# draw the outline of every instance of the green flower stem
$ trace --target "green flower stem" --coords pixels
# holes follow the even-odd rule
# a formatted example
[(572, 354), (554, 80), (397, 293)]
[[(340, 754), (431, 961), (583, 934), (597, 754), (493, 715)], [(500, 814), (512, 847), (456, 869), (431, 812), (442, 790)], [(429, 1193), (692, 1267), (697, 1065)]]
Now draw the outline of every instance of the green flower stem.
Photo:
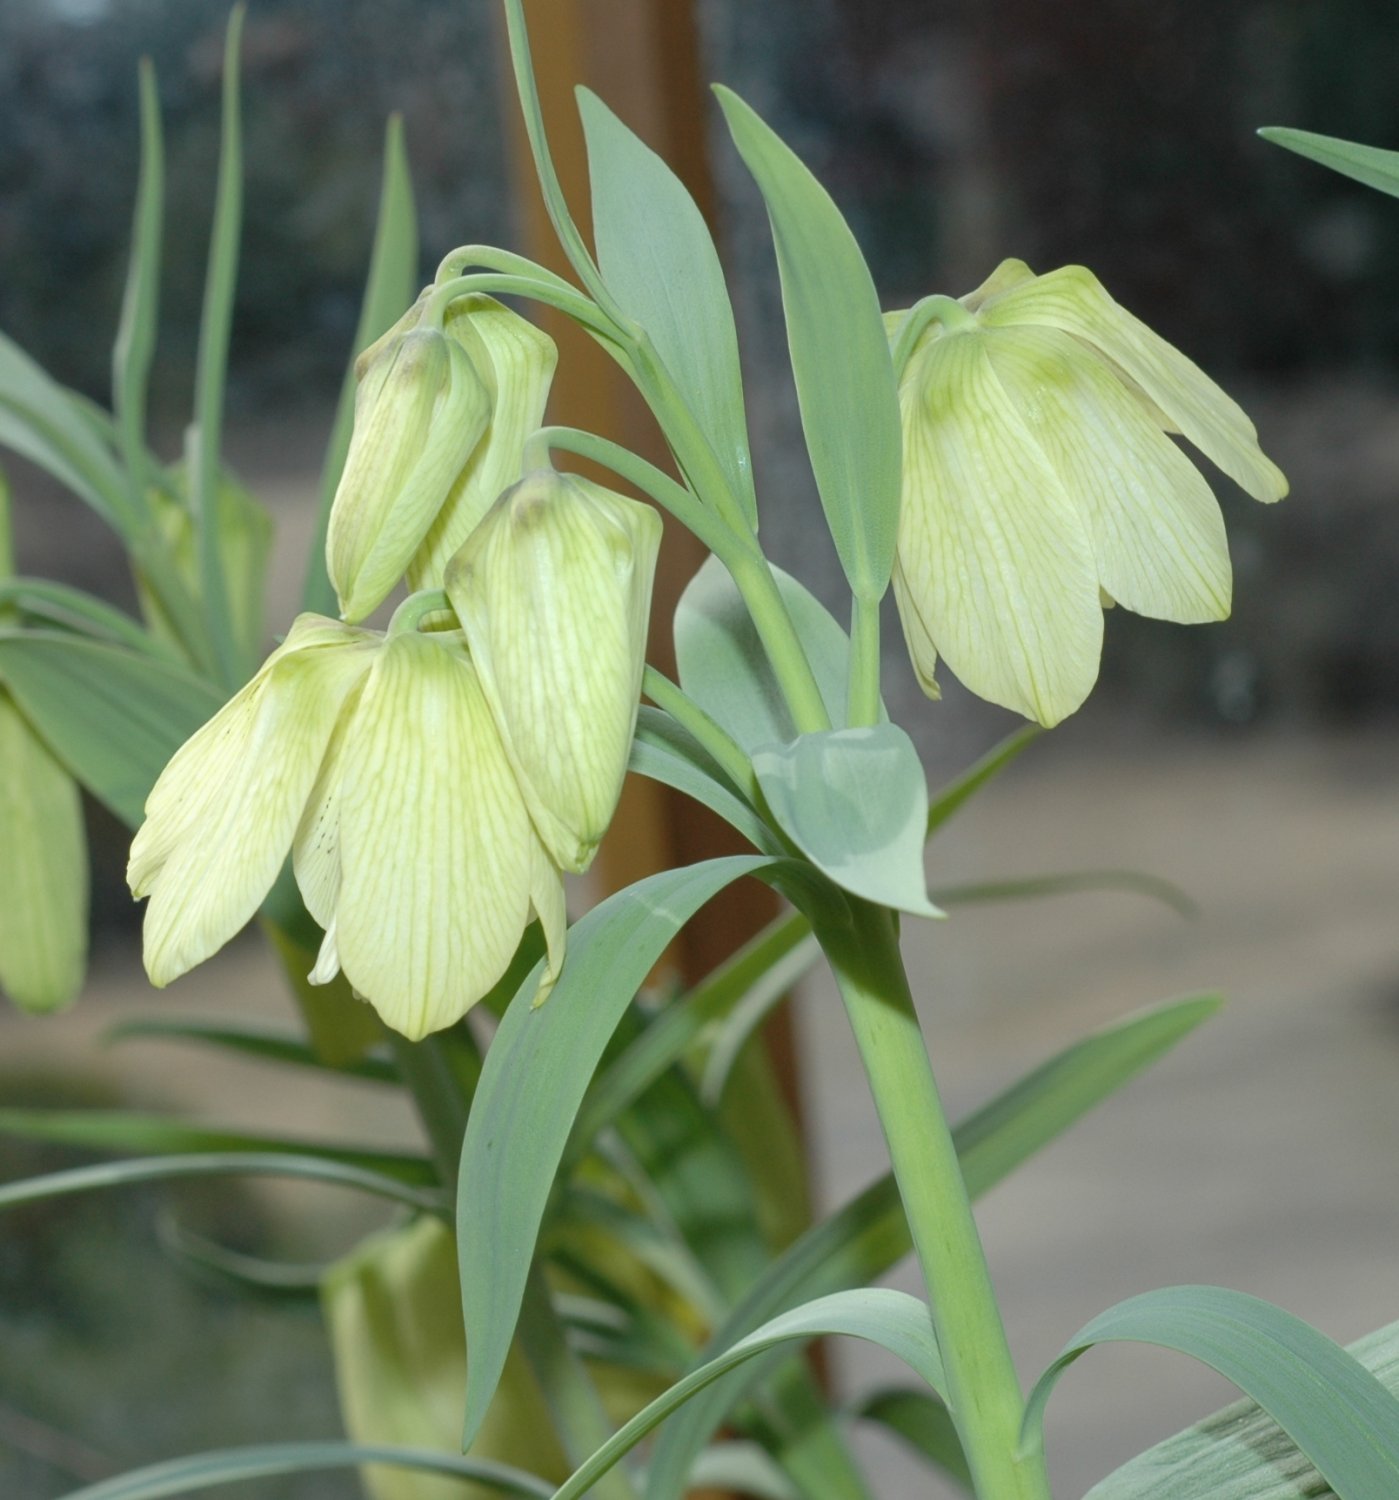
[(622, 336), (619, 326), (589, 298), (558, 278), (547, 279), (496, 272), (482, 272), (451, 279), (436, 287), (424, 308), (421, 322), (440, 327), (447, 308), (455, 299), (475, 293), (521, 296), (555, 307), (609, 345), (615, 345)]
[(766, 557), (756, 553), (725, 561), (746, 605), (799, 733), (818, 732), (833, 727), (803, 645), (790, 618)]
[(444, 589), (420, 590), (409, 595), (396, 609), (390, 619), (386, 634), (391, 637), (399, 633), (416, 630), (427, 616), (438, 613), (454, 613)]
[(949, 332), (978, 327), (976, 315), (965, 308), (957, 300), (941, 294), (935, 294), (923, 298), (913, 305), (899, 326), (892, 352), (892, 357), (896, 380), (901, 379), (905, 367), (919, 338), (931, 323), (936, 322)]
[(613, 441), (570, 427), (550, 426), (538, 430), (526, 441), (524, 469), (547, 466), (549, 450), (560, 450), (599, 463), (642, 492), (679, 521), (720, 559), (740, 545), (753, 549), (707, 510), (692, 492), (652, 464)]
[(756, 784), (751, 761), (740, 745), (677, 685), (652, 666), (646, 665), (641, 690), (658, 707), (664, 710), (680, 723), (709, 754), (738, 789), (747, 795)]
[(852, 601), (852, 630), (847, 715), (848, 727), (873, 727), (879, 721), (880, 701), (880, 601), (855, 595)]
[(541, 281), (564, 291), (578, 295), (576, 288), (552, 271), (527, 257), (493, 246), (481, 244), (471, 244), (453, 249), (441, 261), (435, 274), (433, 286), (438, 287), (465, 274), (468, 267), (525, 277)]
[(851, 900), (852, 921), (847, 927), (817, 928), (835, 973), (878, 1109), (895, 1176), (930, 1299), (934, 1324), (948, 1380), (951, 1412), (981, 1500), (1050, 1500), (1042, 1455), (1016, 1457), (1023, 1402), (979, 1236), (904, 971), (891, 911)]

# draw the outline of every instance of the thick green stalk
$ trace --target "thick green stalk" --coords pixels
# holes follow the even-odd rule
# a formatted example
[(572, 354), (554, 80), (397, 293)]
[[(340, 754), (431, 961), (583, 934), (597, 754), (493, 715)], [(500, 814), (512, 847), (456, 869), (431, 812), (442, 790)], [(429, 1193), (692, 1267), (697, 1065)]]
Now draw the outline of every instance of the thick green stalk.
[(950, 1130), (941, 1103), (899, 951), (892, 912), (853, 900), (851, 925), (818, 933), (833, 967), (876, 1102), (909, 1227), (928, 1291), (942, 1359), (947, 1373), (952, 1415), (976, 1484), (977, 1500), (1050, 1500), (1042, 1455), (1016, 1456), (1023, 1399)]
[(854, 728), (873, 726), (878, 723), (880, 706), (880, 634), (879, 599), (870, 599), (855, 595), (852, 601), (852, 620), (847, 717), (848, 726)]

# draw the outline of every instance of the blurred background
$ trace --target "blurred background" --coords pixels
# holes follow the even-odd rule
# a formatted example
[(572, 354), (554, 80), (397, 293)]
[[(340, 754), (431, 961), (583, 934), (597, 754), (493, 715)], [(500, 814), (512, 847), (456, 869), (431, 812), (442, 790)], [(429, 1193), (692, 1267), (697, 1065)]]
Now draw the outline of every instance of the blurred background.
[[(1255, 127), (1281, 123), (1399, 148), (1399, 15), (1382, 0), (1170, 0), (1049, 6), (1026, 0), (697, 0), (694, 66), (745, 96), (818, 172), (851, 221), (890, 309), (931, 291), (964, 294), (1012, 254), (1042, 271), (1076, 261), (1240, 398), (1293, 485), (1287, 502), (1265, 512), (1217, 476), (1237, 568), (1234, 618), (1188, 631), (1112, 613), (1101, 684), (1087, 709), (1034, 748), (931, 852), (933, 883), (1128, 865), (1177, 879), (1202, 905), (1195, 924), (1112, 895), (969, 914), (913, 938), (933, 1050), (953, 1105), (964, 1109), (1089, 1026), (1171, 993), (1226, 987), (1226, 1016), (991, 1197), (983, 1223), (1027, 1373), (1109, 1300), (1168, 1281), (1217, 1280), (1279, 1300), (1344, 1341), (1398, 1315), (1399, 955), (1394, 917), (1399, 867), (1399, 204), (1260, 143)], [(423, 277), (458, 242), (528, 243), (495, 5), (486, 0), (255, 0), (245, 37), (246, 211), (230, 385), (229, 457), (280, 523), (269, 637), (289, 619), (321, 456), (358, 312), (387, 113), (403, 112), (421, 220)], [(0, 1494), (42, 1500), (129, 1464), (211, 1445), (336, 1431), (329, 1365), (317, 1322), (305, 1308), (249, 1306), (171, 1266), (170, 1193), (59, 1203), (0, 1220)], [(162, 331), (152, 401), (163, 456), (175, 457), (188, 411), (218, 136), (223, 0), (5, 0), (0, 7), (0, 326), (62, 382), (105, 403), (137, 167), (136, 59), (151, 55), (159, 73), (169, 157)], [(212, 1117), (410, 1139), (409, 1119), (354, 1092), (287, 1098), (252, 1071), (212, 1078), (166, 1047), (96, 1045), (114, 1017), (164, 1007), (282, 1013), (287, 1001), (252, 943), (164, 998), (143, 989), (119, 832), (96, 815), (94, 992), (57, 1022), (0, 1015), (0, 1091), (5, 1101), (194, 1105)], [(771, 554), (837, 606), (840, 583), (803, 457), (765, 216), (714, 112), (689, 83), (682, 86), (739, 315), (764, 531)], [(1172, 1356), (1112, 1352), (1074, 1371), (1050, 1412), (1051, 1457), (1065, 1497), (1228, 1395)], [(796, 1011), (819, 1198), (839, 1203), (883, 1167), (834, 996), (815, 984)], [(21, 567), (131, 600), (120, 551), (81, 506), (10, 456)], [(364, 1225), (357, 1204), (180, 1192), (175, 1211), (201, 1229), (313, 1259), (347, 1247)], [(888, 698), (940, 779), (1015, 726), (947, 681), (940, 706), (918, 695), (891, 612), (886, 631)], [(680, 0), (577, 6), (594, 60), (629, 41), (608, 28), (675, 21)], [(345, 1476), (245, 1486), (247, 1500), (316, 1500), (353, 1491)], [(0, 1143), (6, 1178), (71, 1158)]]

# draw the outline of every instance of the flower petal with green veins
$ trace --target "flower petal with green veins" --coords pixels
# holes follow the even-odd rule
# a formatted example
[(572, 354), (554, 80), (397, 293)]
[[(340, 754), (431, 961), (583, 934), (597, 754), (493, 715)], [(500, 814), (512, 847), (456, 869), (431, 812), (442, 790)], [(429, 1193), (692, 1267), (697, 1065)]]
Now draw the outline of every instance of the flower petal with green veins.
[(161, 987), (212, 955), (251, 918), (274, 881), (288, 851), (342, 705), (369, 665), (377, 638), (315, 615), (299, 617), (283, 646), (270, 657), (256, 677), (177, 752), (154, 786), (146, 805), (146, 819), (133, 842), (127, 879), (136, 898), (150, 895), (144, 929), (144, 958), (152, 984)]
[[(934, 642), (948, 666), (974, 693), (1051, 726), (1080, 706), (1097, 678), (1103, 630), (1095, 566), (1086, 522), (1035, 443), (1019, 411), (995, 376), (981, 336), (973, 332), (938, 336), (915, 355), (903, 377), (900, 400), (905, 436), (903, 501), (900, 519), (899, 558), (903, 579), (898, 602), (915, 615), (909, 643)], [(920, 676), (931, 678), (933, 663), (919, 663)]]
[(1200, 471), (1152, 421), (1136, 395), (1069, 335), (1050, 328), (1023, 327), (1011, 330), (988, 329), (983, 336), (990, 363), (1067, 492), (1080, 504), (1087, 518), (1101, 586), (1115, 601), (1140, 614), (1182, 624), (1224, 619), (1229, 614), (1232, 580), (1226, 532), (1218, 504)]
[(585, 480), (540, 470), (507, 493), (468, 541), (448, 570), (447, 588), (535, 824), (553, 859), (565, 870), (585, 870), (614, 812), (624, 776), (638, 707), (654, 568), (662, 527), (656, 511)]
[(1136, 384), (1206, 456), (1257, 500), (1271, 502), (1285, 497), (1289, 485), (1279, 469), (1260, 450), (1255, 427), (1240, 407), (1190, 360), (1117, 303), (1086, 268), (1071, 265), (1023, 282), (987, 304), (979, 314), (987, 326), (1005, 328), (1041, 325), (1059, 329), (1084, 341)]
[(524, 318), (489, 297), (476, 295), (453, 302), (445, 318), (446, 337), (458, 340), (466, 348), (490, 398), (490, 419), (407, 569), (411, 590), (441, 588), (447, 564), (502, 492), (522, 478), (524, 441), (541, 426), (558, 353), (552, 339)]
[(508, 967), (530, 915), (533, 835), (528, 813), (470, 658), (452, 641), (404, 632), (389, 638), (375, 662), (346, 737), (340, 815), (342, 879), (334, 929), (340, 963), (353, 988), (373, 1004), (386, 1023), (412, 1040), (451, 1024), (488, 991)]
[(324, 930), (332, 926), (341, 883), (339, 820), (345, 758), (345, 745), (352, 719), (363, 692), (362, 680), (347, 697), (330, 739), (315, 784), (308, 799), (292, 844), (293, 873), (307, 911)]
[(0, 688), (0, 989), (25, 1011), (48, 1012), (63, 1008), (76, 997), (84, 978), (87, 947), (88, 869), (81, 805), (76, 784), (32, 728), (8, 693)]

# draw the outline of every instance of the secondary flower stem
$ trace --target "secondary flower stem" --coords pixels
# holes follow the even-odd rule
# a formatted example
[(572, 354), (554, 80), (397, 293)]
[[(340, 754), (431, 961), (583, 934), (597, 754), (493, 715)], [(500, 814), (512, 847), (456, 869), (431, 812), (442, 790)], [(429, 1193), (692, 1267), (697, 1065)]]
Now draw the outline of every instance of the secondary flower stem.
[(847, 717), (849, 728), (870, 727), (878, 723), (880, 704), (880, 633), (879, 600), (857, 596), (852, 599), (852, 625)]
[(654, 667), (646, 665), (641, 690), (658, 707), (670, 714), (708, 753), (739, 790), (749, 795), (755, 782), (751, 761), (740, 745), (677, 685)]
[(836, 976), (877, 1106), (905, 1212), (930, 1299), (933, 1320), (948, 1381), (951, 1412), (973, 1476), (978, 1500), (1050, 1500), (1042, 1455), (1016, 1456), (1023, 1402), (981, 1243), (903, 968), (892, 912), (854, 901), (850, 926), (817, 931)]
[(831, 720), (802, 643), (796, 631), (766, 558), (760, 553), (724, 560), (743, 598), (799, 733), (815, 732), (831, 728)]

